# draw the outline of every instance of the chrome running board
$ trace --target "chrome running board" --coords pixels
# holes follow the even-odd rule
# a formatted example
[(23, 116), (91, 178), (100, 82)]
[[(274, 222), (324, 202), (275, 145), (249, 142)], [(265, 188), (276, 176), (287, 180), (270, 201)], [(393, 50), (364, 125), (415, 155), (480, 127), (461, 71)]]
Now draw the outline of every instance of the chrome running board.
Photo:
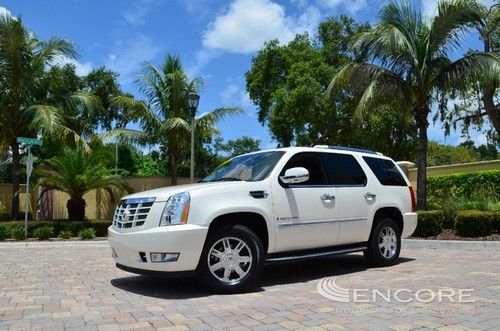
[(292, 252), (288, 255), (278, 256), (272, 256), (266, 259), (266, 263), (270, 263), (290, 261), (302, 260), (323, 257), (338, 255), (357, 252), (363, 251), (367, 249), (367, 246), (358, 246), (356, 247), (342, 248), (336, 249), (332, 249), (325, 251), (308, 252), (306, 251), (296, 252)]

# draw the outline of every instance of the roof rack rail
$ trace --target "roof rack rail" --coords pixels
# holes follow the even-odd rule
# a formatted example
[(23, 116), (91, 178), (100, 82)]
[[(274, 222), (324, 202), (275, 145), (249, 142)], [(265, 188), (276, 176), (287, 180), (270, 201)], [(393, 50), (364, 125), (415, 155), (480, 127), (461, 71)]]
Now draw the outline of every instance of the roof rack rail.
[(366, 149), (351, 147), (344, 146), (328, 145), (315, 145), (314, 148), (332, 149), (348, 151), (357, 152), (367, 153), (369, 154), (384, 155), (380, 153), (375, 151)]

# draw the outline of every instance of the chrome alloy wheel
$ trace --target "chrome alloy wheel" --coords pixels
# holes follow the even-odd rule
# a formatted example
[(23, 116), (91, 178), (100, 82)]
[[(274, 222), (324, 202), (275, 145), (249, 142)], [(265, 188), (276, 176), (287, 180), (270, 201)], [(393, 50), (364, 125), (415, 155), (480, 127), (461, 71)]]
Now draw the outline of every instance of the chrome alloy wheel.
[(397, 238), (395, 231), (391, 227), (387, 226), (380, 231), (378, 243), (379, 243), (379, 248), (382, 255), (384, 257), (387, 259), (391, 259), (396, 253), (398, 243)]
[(245, 277), (250, 271), (252, 264), (252, 254), (250, 249), (244, 241), (238, 238), (232, 237), (226, 237), (217, 241), (210, 249), (208, 256), (208, 266), (210, 271), (214, 277), (226, 284), (232, 284), (236, 283)]

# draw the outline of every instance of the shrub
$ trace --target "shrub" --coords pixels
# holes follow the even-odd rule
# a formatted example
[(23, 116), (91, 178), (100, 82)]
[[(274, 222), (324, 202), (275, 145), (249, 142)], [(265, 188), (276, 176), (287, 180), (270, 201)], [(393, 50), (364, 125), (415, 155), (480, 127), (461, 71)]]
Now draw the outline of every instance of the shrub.
[(10, 237), (11, 233), (10, 229), (6, 225), (0, 224), (0, 241), (2, 241)]
[(39, 239), (42, 240), (46, 240), (50, 238), (54, 235), (54, 228), (51, 226), (43, 226), (35, 229), (33, 232), (34, 237)]
[(449, 229), (454, 228), (454, 221), (457, 211), (470, 210), (489, 211), (495, 208), (496, 204), (486, 199), (481, 199), (477, 197), (474, 199), (469, 199), (458, 197), (453, 197), (448, 199), (447, 199), (443, 205), (443, 210), (444, 220), (443, 227)]
[(24, 228), (23, 226), (16, 226), (11, 229), (11, 237), (17, 240), (22, 240), (26, 239)]
[(488, 212), (473, 210), (467, 210), (463, 211), (457, 211), (454, 222), (456, 231), (459, 235), (467, 237), (473, 237), (486, 236), (492, 233), (493, 226), (498, 222), (494, 220), (498, 218), (499, 214), (492, 212)]
[(442, 231), (443, 225), (443, 213), (438, 210), (433, 210), (429, 211), (418, 211), (418, 220), (417, 227), (412, 236), (419, 237), (427, 237), (434, 236), (438, 234)]
[(488, 194), (483, 194), (483, 200), (485, 196), (488, 200), (498, 201), (500, 198), (500, 170), (491, 170), (489, 171), (483, 171), (464, 173), (442, 176), (435, 176), (427, 178), (427, 187), (428, 201), (431, 203), (436, 203), (445, 206), (445, 202), (451, 197), (459, 197), (469, 199), (477, 195), (479, 189)]
[(61, 232), (60, 230), (59, 236), (60, 238), (65, 239), (70, 239), (72, 236), (72, 232), (68, 230), (62, 230)]
[(497, 212), (492, 212), (492, 232), (496, 232), (496, 233), (500, 234), (500, 212), (496, 211)]
[[(107, 228), (111, 225), (110, 221), (103, 220), (81, 221), (58, 220), (56, 221), (29, 221), (28, 226), (28, 234), (29, 236), (33, 234), (35, 229), (45, 226), (52, 226), (54, 229), (54, 234), (58, 234), (62, 231), (69, 231), (73, 234), (78, 234), (79, 231), (86, 228), (92, 228), (96, 231), (95, 235), (101, 237), (107, 237)], [(24, 225), (24, 221), (13, 221), (2, 223), (11, 227), (20, 226)]]
[(95, 238), (96, 233), (95, 229), (91, 228), (87, 228), (80, 230), (78, 234), (79, 237), (84, 240), (90, 240)]

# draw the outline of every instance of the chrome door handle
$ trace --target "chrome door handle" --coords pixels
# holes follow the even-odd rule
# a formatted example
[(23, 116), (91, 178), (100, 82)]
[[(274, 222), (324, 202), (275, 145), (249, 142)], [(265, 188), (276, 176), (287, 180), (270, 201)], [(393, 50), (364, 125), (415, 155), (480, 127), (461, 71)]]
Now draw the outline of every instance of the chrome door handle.
[(321, 197), (321, 200), (326, 201), (330, 201), (335, 199), (335, 196), (327, 194), (323, 194)]
[(368, 200), (372, 200), (376, 198), (376, 194), (373, 194), (369, 192), (365, 194), (364, 197)]

